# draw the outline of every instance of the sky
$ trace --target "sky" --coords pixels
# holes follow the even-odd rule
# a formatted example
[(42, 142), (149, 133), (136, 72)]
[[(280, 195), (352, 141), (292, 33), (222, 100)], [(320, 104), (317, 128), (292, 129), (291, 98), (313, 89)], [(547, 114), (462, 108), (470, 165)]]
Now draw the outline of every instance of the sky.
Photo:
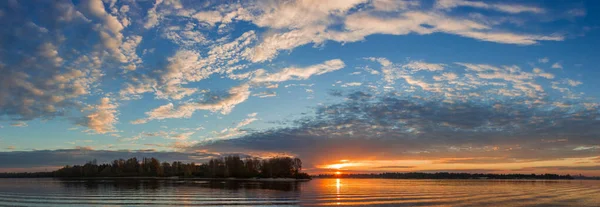
[(103, 162), (135, 156), (200, 163), (212, 158), (233, 154), (258, 157), (295, 156), (303, 160), (305, 170), (310, 173), (404, 172), (437, 172), (546, 173), (600, 175), (600, 125), (598, 49), (600, 42), (600, 1), (349, 0), (247, 1), (147, 0), (32, 1), (0, 0), (0, 114), (0, 172), (53, 170), (65, 165), (80, 164), (93, 159)]

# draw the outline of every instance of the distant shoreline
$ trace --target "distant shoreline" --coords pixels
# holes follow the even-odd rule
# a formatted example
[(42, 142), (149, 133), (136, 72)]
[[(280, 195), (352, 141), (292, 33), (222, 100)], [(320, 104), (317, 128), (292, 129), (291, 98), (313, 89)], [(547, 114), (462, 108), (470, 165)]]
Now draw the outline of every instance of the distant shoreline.
[(505, 179), (491, 178), (486, 179), (474, 178), (399, 178), (357, 177), (314, 177), (310, 179), (281, 178), (210, 178), (188, 177), (0, 177), (0, 179), (16, 179), (52, 178), (59, 180), (161, 180), (184, 181), (247, 181), (270, 182), (298, 182), (309, 181), (315, 179), (374, 179), (397, 180), (459, 180), (482, 181), (488, 180), (489, 181), (551, 181), (574, 180), (600, 180), (600, 177), (591, 177), (579, 178), (577, 177), (569, 179), (553, 179), (531, 178), (514, 178), (510, 179), (504, 178)]
[(284, 178), (211, 178), (189, 177), (152, 177), (137, 176), (133, 177), (47, 177), (50, 178), (54, 178), (64, 180), (129, 180), (127, 179), (134, 180), (182, 180), (203, 181), (268, 181), (279, 182), (302, 181), (309, 181), (312, 179), (306, 179)]
[(284, 182), (290, 182), (309, 181), (313, 179), (380, 179), (403, 180), (502, 180), (541, 181), (564, 180), (600, 180), (600, 177), (583, 177), (575, 176), (568, 178), (555, 178), (551, 179), (539, 178), (477, 178), (474, 177), (470, 178), (455, 178), (450, 177), (444, 178), (421, 178), (409, 177), (403, 178), (381, 177), (368, 177), (338, 176), (324, 176), (315, 175), (308, 179), (284, 178), (232, 178), (234, 177), (226, 178), (217, 178), (195, 177), (185, 177), (175, 176), (167, 177), (145, 176), (125, 176), (103, 177), (58, 177), (50, 176), (28, 177), (0, 177), (0, 179), (5, 178), (50, 178), (62, 180), (171, 180), (175, 181), (179, 180), (186, 181), (251, 181)]

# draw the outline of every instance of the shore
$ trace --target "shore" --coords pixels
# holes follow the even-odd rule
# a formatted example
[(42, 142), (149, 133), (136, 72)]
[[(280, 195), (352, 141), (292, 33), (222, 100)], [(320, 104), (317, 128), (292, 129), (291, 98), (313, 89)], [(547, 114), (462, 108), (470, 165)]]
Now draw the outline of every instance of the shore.
[(306, 179), (284, 178), (209, 178), (187, 177), (153, 177), (136, 176), (132, 177), (53, 177), (57, 179), (72, 180), (130, 180), (181, 180), (204, 181), (253, 181), (282, 182), (310, 181), (312, 179)]

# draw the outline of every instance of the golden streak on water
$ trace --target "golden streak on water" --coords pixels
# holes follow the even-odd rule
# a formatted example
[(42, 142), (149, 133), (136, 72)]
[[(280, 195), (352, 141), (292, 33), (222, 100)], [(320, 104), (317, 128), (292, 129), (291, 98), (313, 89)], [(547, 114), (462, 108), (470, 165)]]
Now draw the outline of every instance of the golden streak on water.
[(580, 180), (547, 181), (517, 180), (405, 180), (383, 179), (317, 179), (307, 182), (273, 182), (195, 181), (160, 180), (130, 181), (107, 180), (85, 181), (62, 181), (50, 179), (0, 179), (0, 206), (201, 206), (206, 205), (231, 206), (326, 206), (330, 205), (343, 206), (363, 205), (382, 206), (519, 206), (523, 207), (540, 206), (580, 206), (585, 207), (600, 206), (600, 181)]

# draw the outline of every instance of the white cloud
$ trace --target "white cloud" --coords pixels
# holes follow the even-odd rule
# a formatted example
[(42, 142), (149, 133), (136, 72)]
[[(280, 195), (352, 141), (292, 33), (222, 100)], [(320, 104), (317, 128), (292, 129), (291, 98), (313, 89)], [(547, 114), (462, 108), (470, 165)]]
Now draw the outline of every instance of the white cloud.
[(233, 108), (237, 105), (247, 100), (250, 95), (249, 86), (248, 84), (244, 84), (234, 87), (229, 90), (229, 95), (226, 97), (213, 103), (186, 103), (176, 107), (171, 103), (161, 106), (150, 111), (146, 112), (147, 118), (135, 120), (130, 123), (135, 124), (141, 124), (151, 120), (157, 120), (175, 118), (188, 118), (192, 116), (195, 111), (200, 110), (206, 110), (214, 112), (221, 112), (222, 114), (226, 114), (230, 113)]
[(202, 32), (198, 29), (196, 24), (192, 23), (187, 23), (184, 27), (180, 26), (175, 26), (165, 27), (163, 30), (162, 37), (166, 38), (179, 45), (183, 47), (189, 48), (198, 45), (202, 45), (210, 43)]
[[(379, 57), (379, 58), (374, 57), (364, 58), (367, 60), (369, 60), (374, 62), (378, 62), (382, 67), (381, 66), (381, 71), (383, 74), (384, 80), (389, 84), (391, 84), (395, 82), (393, 81), (402, 77), (400, 76), (407, 75), (406, 71), (402, 71), (390, 61), (388, 59)], [(371, 72), (371, 74), (379, 74), (379, 72), (375, 73)]]
[(582, 84), (582, 82), (570, 79), (565, 80), (567, 81), (567, 84), (574, 87)]
[(245, 119), (238, 123), (238, 126), (237, 124), (236, 128), (240, 128), (250, 124), (253, 122), (258, 120), (257, 118), (253, 116), (249, 116), (249, 117)]
[[(325, 61), (325, 63), (313, 65), (305, 68), (294, 68), (296, 67), (285, 68), (280, 71), (271, 74), (267, 74), (263, 71), (257, 71), (249, 83), (239, 85), (230, 89), (228, 96), (213, 103), (185, 103), (177, 107), (171, 103), (161, 106), (146, 113), (147, 118), (132, 121), (133, 124), (141, 124), (151, 120), (156, 120), (171, 118), (189, 118), (197, 110), (207, 110), (213, 112), (219, 112), (223, 114), (229, 114), (235, 106), (247, 100), (251, 94), (250, 89), (250, 84), (256, 84), (274, 82), (281, 82), (291, 80), (304, 80), (309, 78), (314, 75), (319, 75), (341, 69), (346, 65), (339, 59)], [(162, 80), (171, 85), (177, 86), (185, 80), (189, 81), (200, 80), (206, 78), (201, 74), (194, 74), (195, 70), (187, 69), (195, 66), (198, 61), (196, 53), (190, 52), (185, 52), (188, 53), (181, 58), (177, 59), (176, 66), (172, 63), (169, 67), (169, 71), (165, 77), (169, 81)], [(134, 87), (121, 92), (125, 93), (134, 92), (139, 89), (143, 92), (150, 91)], [(171, 90), (164, 90), (167, 92), (181, 92), (182, 87), (176, 87)], [(171, 98), (178, 98), (179, 96), (169, 93)], [(191, 71), (191, 75), (181, 75), (186, 72)], [(158, 94), (162, 93), (159, 90)]]
[(157, 13), (157, 7), (164, 1), (162, 0), (155, 0), (155, 2), (152, 8), (148, 10), (146, 19), (146, 23), (144, 24), (144, 28), (148, 29), (152, 28), (158, 24), (160, 19), (160, 15), (161, 14)]
[(435, 90), (431, 85), (421, 80), (418, 80), (413, 78), (409, 76), (400, 76), (410, 85), (418, 86), (424, 90), (428, 91), (431, 90)]
[(549, 62), (549, 58), (545, 57), (543, 58), (538, 59), (538, 62), (543, 63), (548, 63)]
[[(268, 33), (255, 48), (251, 60), (256, 63), (272, 59), (282, 50), (291, 50), (299, 46), (311, 43), (321, 44), (328, 40), (340, 42), (351, 42), (364, 40), (365, 37), (374, 34), (406, 35), (410, 33), (423, 34), (429, 34), (439, 32), (458, 35), (485, 41), (501, 43), (527, 45), (536, 43), (540, 41), (561, 41), (565, 37), (515, 33), (509, 32), (501, 32), (485, 22), (480, 22), (448, 16), (438, 11), (419, 11), (415, 10), (398, 13), (409, 7), (418, 6), (414, 1), (374, 1), (368, 2), (373, 6), (373, 10), (361, 9), (355, 12), (349, 12), (349, 8), (354, 8), (362, 1), (344, 1), (342, 5), (337, 2), (325, 5), (315, 3), (308, 5), (308, 1), (294, 1), (289, 3), (261, 5), (258, 14), (250, 20), (258, 26), (272, 28), (274, 32)], [(488, 4), (482, 2), (460, 1), (440, 1), (436, 5), (445, 9), (449, 9), (459, 6), (473, 6), (511, 13), (520, 13), (524, 12), (541, 13), (545, 11), (540, 8), (520, 5)], [(377, 16), (376, 11), (395, 11), (394, 15)], [(343, 30), (336, 30), (331, 27), (342, 25)], [(297, 15), (303, 15), (299, 19)]]
[(241, 131), (242, 127), (246, 126), (260, 119), (256, 118), (257, 113), (251, 113), (253, 114), (248, 114), (248, 118), (245, 119), (239, 122), (238, 123), (235, 127), (226, 128), (218, 132), (213, 132), (215, 135), (211, 137), (204, 141), (210, 141), (226, 139), (236, 137), (247, 134), (247, 132), (242, 130)]
[(560, 63), (556, 62), (558, 63), (554, 63), (551, 67), (557, 69), (563, 69), (563, 67)]
[(345, 83), (340, 86), (343, 87), (355, 87), (360, 86), (363, 84), (359, 82), (348, 82), (350, 83)]
[(446, 73), (444, 73), (440, 76), (434, 76), (433, 79), (437, 81), (447, 80), (450, 81), (455, 80), (459, 77), (454, 73), (450, 72)]
[(266, 98), (273, 97), (277, 96), (277, 93), (273, 91), (264, 91), (262, 92), (253, 94), (253, 96), (254, 96), (261, 98)]
[(109, 98), (105, 97), (100, 99), (100, 104), (93, 106), (92, 105), (93, 111), (84, 118), (79, 124), (87, 127), (96, 133), (103, 134), (116, 131), (114, 126), (118, 120), (116, 115), (117, 111), (117, 105), (111, 102)]
[(149, 117), (144, 119), (140, 119), (130, 122), (133, 124), (140, 124), (145, 123), (150, 120), (159, 120), (171, 118), (190, 118), (195, 111), (196, 110), (191, 107), (187, 105), (183, 105), (175, 109), (174, 104), (170, 103), (168, 103), (168, 104), (160, 106), (148, 112), (145, 114)]
[(96, 18), (100, 19), (104, 29), (99, 31), (100, 40), (103, 46), (117, 59), (121, 61), (125, 58), (120, 49), (121, 43), (122, 45), (123, 34), (121, 33), (124, 27), (115, 16), (113, 16), (106, 12), (104, 4), (101, 0), (86, 0), (88, 1), (83, 1), (80, 5), (85, 13)]
[(57, 48), (54, 44), (48, 42), (41, 45), (39, 49), (40, 56), (44, 57), (49, 61), (55, 66), (58, 67), (62, 64), (63, 60), (59, 55)]
[(428, 63), (421, 61), (411, 61), (408, 63), (403, 65), (402, 68), (409, 69), (416, 71), (422, 70), (435, 71), (439, 71), (443, 70), (445, 65), (444, 64), (440, 64)]
[(342, 15), (352, 8), (361, 3), (367, 2), (364, 0), (335, 0), (329, 1), (325, 4), (317, 0), (302, 0), (300, 1), (283, 2), (277, 1), (259, 4), (262, 13), (252, 21), (257, 25), (263, 27), (268, 27), (280, 29), (291, 29), (311, 27), (315, 25), (325, 25), (329, 23), (331, 15)]
[(441, 9), (452, 9), (458, 7), (471, 7), (483, 9), (489, 9), (514, 14), (527, 12), (534, 13), (543, 13), (544, 9), (537, 7), (520, 5), (512, 4), (491, 4), (484, 2), (479, 1), (463, 0), (437, 0), (435, 7)]
[(248, 46), (257, 39), (254, 31), (248, 31), (230, 42), (212, 45), (207, 53), (207, 56), (203, 57), (200, 52), (192, 49), (182, 49), (178, 51), (172, 56), (168, 58), (169, 63), (163, 70), (159, 71), (157, 77), (142, 76), (142, 78), (133, 78), (132, 81), (136, 84), (126, 83), (120, 92), (121, 97), (132, 96), (139, 99), (139, 94), (150, 92), (154, 92), (157, 98), (162, 99), (171, 99), (178, 100), (192, 95), (198, 92), (198, 88), (186, 88), (185, 85), (194, 82), (198, 82), (208, 78), (214, 74), (232, 74), (230, 77), (234, 78), (233, 71), (242, 68), (242, 66), (237, 65), (249, 51)]
[(335, 59), (329, 60), (321, 64), (314, 65), (303, 68), (292, 67), (281, 69), (283, 70), (273, 73), (269, 74), (263, 71), (256, 71), (255, 76), (251, 79), (251, 83), (277, 82), (281, 82), (291, 80), (305, 80), (309, 78), (314, 75), (319, 75), (338, 70), (346, 66), (345, 65), (344, 62), (339, 59)]
[(200, 11), (202, 12), (198, 12), (192, 16), (192, 17), (201, 22), (203, 22), (207, 23), (212, 26), (216, 25), (215, 24), (223, 21), (223, 18), (220, 12), (218, 11)]
[(123, 57), (121, 58), (122, 62), (127, 64), (124, 69), (131, 70), (135, 70), (137, 69), (137, 65), (142, 63), (142, 59), (138, 56), (136, 51), (137, 47), (140, 43), (142, 40), (142, 36), (137, 35), (134, 35), (127, 37), (125, 41), (120, 47)]
[(555, 76), (554, 75), (550, 73), (546, 73), (542, 70), (538, 68), (534, 68), (533, 71), (537, 76), (543, 77), (547, 79), (554, 79)]
[[(182, 9), (180, 5), (157, 12), (157, 6), (163, 2), (158, 0), (148, 12), (146, 28), (150, 28), (157, 24), (163, 16), (172, 15), (188, 18), (211, 27), (220, 24), (219, 33), (229, 23), (233, 21), (246, 21), (268, 30), (262, 37), (259, 43), (244, 57), (253, 62), (261, 62), (271, 60), (276, 57), (279, 52), (285, 50), (291, 50), (299, 46), (313, 43), (319, 46), (330, 40), (344, 43), (349, 42), (362, 41), (367, 36), (374, 34), (405, 35), (412, 33), (420, 34), (443, 33), (453, 34), (485, 41), (510, 44), (519, 44), (524, 45), (535, 44), (541, 41), (562, 41), (564, 37), (556, 35), (551, 36), (511, 32), (506, 29), (495, 28), (499, 24), (490, 24), (485, 21), (479, 22), (458, 17), (444, 15), (445, 11), (462, 6), (466, 6), (484, 9), (490, 9), (515, 14), (527, 12), (536, 14), (543, 13), (544, 9), (538, 7), (515, 4), (491, 4), (483, 2), (453, 0), (436, 2), (434, 10), (419, 10), (420, 3), (416, 1), (364, 0), (341, 0), (329, 1), (325, 4), (319, 1), (311, 0), (300, 0), (296, 1), (262, 1), (239, 4), (218, 5), (209, 10), (198, 12), (192, 9)], [(379, 15), (382, 11), (385, 15)]]
[(27, 123), (22, 121), (17, 121), (19, 122), (14, 122), (10, 124), (12, 127), (27, 127), (28, 125)]
[(182, 140), (186, 140), (192, 135), (196, 133), (192, 131), (189, 132), (186, 132), (180, 133), (169, 135), (168, 139), (169, 138), (171, 139)]
[(372, 0), (372, 4), (375, 10), (380, 11), (394, 11), (405, 10), (413, 7), (417, 7), (420, 6), (420, 2), (415, 0)]

